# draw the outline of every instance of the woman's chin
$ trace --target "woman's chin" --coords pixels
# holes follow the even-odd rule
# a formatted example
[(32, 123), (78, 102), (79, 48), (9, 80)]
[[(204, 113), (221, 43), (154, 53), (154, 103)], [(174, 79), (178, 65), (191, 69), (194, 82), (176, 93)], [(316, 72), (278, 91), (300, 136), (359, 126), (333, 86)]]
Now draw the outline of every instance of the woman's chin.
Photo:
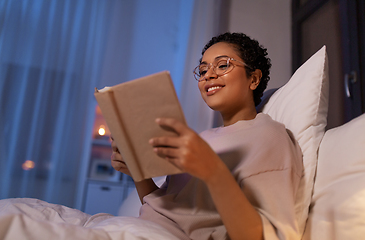
[(222, 106), (218, 104), (209, 103), (211, 104), (208, 104), (207, 102), (207, 106), (211, 109), (215, 111), (221, 112), (220, 111), (222, 110)]

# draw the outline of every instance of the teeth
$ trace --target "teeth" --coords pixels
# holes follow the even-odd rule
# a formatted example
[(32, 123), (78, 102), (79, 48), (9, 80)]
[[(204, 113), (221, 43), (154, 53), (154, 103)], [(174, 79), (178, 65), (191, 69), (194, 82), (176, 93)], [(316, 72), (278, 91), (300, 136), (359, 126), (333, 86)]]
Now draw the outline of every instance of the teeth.
[(216, 86), (208, 88), (208, 92), (211, 91), (222, 88), (221, 86)]

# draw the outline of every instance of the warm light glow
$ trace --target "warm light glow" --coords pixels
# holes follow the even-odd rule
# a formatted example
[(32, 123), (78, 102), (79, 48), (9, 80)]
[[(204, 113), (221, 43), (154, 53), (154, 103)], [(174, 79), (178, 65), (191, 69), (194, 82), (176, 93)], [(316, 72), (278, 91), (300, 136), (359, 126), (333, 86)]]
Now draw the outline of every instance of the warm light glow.
[(106, 133), (105, 127), (102, 125), (99, 127), (98, 133), (100, 136), (104, 136)]
[(35, 163), (31, 160), (26, 160), (22, 165), (23, 170), (30, 170), (34, 168), (35, 167)]

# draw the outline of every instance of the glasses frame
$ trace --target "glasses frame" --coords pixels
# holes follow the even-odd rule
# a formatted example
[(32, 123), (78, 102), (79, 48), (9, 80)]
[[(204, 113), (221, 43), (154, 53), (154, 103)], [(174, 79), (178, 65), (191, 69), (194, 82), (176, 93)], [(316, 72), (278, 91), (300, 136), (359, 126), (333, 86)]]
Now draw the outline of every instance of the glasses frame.
[[(232, 69), (228, 70), (222, 74), (217, 74), (215, 70), (217, 66), (217, 64), (220, 60), (215, 63), (216, 64), (212, 63), (207, 64), (208, 66), (207, 72), (209, 69), (213, 67), (213, 72), (218, 76), (222, 76), (232, 71), (236, 65), (237, 64), (233, 64), (234, 63), (230, 61), (234, 61), (242, 64), (243, 66), (248, 68), (251, 69), (251, 67), (247, 65), (247, 64), (242, 61), (234, 59), (235, 58), (228, 57), (226, 62), (228, 63), (226, 64), (230, 64), (230, 62), (233, 65)], [(202, 81), (205, 79), (205, 75), (204, 77), (199, 76), (199, 67), (202, 65), (200, 64), (196, 67), (195, 67), (193, 71), (194, 77), (198, 82)]]

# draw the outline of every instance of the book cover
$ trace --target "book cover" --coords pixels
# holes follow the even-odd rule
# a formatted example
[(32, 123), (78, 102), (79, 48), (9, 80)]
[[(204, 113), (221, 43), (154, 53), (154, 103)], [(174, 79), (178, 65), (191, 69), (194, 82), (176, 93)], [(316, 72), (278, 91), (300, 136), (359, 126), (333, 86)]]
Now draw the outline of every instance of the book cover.
[(131, 173), (133, 179), (138, 182), (144, 179), (160, 176), (176, 174), (181, 172), (178, 168), (166, 160), (158, 156), (153, 152), (153, 148), (148, 142), (152, 137), (167, 136), (176, 136), (176, 133), (160, 127), (155, 121), (156, 118), (164, 117), (177, 119), (186, 124), (182, 109), (177, 97), (169, 72), (164, 71), (159, 73), (154, 74), (116, 85), (111, 87), (107, 87), (100, 90), (96, 90), (94, 94), (101, 110), (103, 116), (110, 130), (114, 140), (119, 150)]

